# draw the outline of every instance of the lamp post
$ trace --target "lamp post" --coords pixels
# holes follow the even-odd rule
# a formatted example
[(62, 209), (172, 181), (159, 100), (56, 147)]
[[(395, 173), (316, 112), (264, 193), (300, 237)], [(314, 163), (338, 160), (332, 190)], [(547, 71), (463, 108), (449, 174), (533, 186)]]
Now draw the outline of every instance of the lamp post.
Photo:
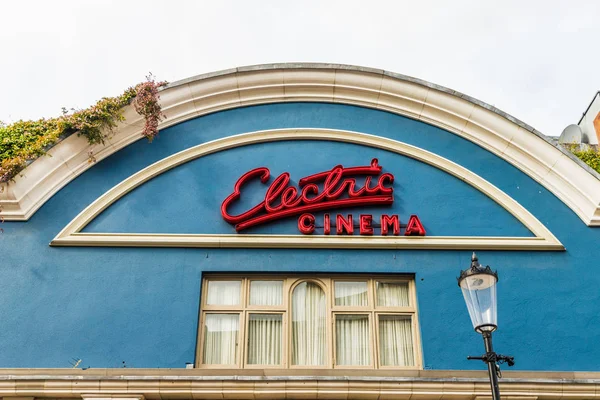
[(489, 374), (493, 400), (500, 400), (500, 396), (498, 384), (498, 378), (500, 374), (500, 369), (497, 363), (507, 362), (508, 366), (514, 366), (514, 358), (510, 356), (504, 356), (494, 352), (492, 344), (492, 334), (497, 328), (497, 315), (496, 286), (498, 279), (497, 271), (492, 271), (489, 266), (483, 267), (478, 261), (477, 255), (473, 252), (470, 268), (460, 272), (458, 279), (458, 284), (462, 291), (474, 329), (483, 336), (485, 351), (484, 355), (475, 357), (471, 356), (466, 358), (471, 359), (481, 360), (487, 364)]

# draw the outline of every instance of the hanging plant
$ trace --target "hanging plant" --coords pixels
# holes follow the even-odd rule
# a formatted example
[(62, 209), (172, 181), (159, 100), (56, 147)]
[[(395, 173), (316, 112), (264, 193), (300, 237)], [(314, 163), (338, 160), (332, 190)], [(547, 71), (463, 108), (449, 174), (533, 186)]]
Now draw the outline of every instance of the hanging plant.
[(141, 83), (136, 86), (136, 95), (133, 104), (136, 112), (145, 118), (145, 125), (142, 134), (145, 137), (151, 142), (158, 134), (158, 125), (160, 121), (166, 117), (162, 112), (162, 110), (158, 100), (159, 100), (158, 89), (168, 83), (166, 82), (155, 82), (154, 78), (151, 74), (146, 77), (146, 82)]
[[(9, 182), (33, 160), (45, 154), (47, 150), (63, 138), (75, 133), (86, 138), (89, 144), (104, 144), (118, 123), (124, 120), (123, 114), (123, 108), (133, 102), (136, 112), (144, 117), (145, 123), (142, 135), (151, 141), (158, 135), (158, 125), (165, 117), (159, 103), (159, 88), (167, 82), (155, 82), (154, 77), (150, 74), (145, 82), (140, 83), (133, 88), (128, 88), (121, 96), (103, 98), (91, 107), (81, 110), (67, 110), (63, 108), (63, 113), (60, 117), (33, 121), (18, 121), (10, 125), (0, 124), (0, 183)], [(90, 160), (95, 161), (92, 154)]]

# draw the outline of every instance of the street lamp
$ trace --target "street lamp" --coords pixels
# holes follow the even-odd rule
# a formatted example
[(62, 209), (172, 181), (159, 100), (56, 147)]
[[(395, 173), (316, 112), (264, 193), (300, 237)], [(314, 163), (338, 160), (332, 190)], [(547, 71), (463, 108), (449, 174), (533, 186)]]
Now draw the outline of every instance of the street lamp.
[(483, 336), (486, 353), (482, 356), (466, 358), (471, 359), (481, 360), (487, 363), (493, 399), (500, 400), (500, 396), (498, 384), (498, 378), (500, 374), (500, 369), (497, 363), (507, 362), (508, 366), (514, 366), (514, 358), (510, 356), (506, 356), (500, 355), (494, 352), (492, 344), (492, 332), (497, 329), (497, 315), (496, 286), (498, 279), (497, 271), (492, 271), (489, 265), (485, 267), (481, 266), (475, 253), (472, 254), (471, 267), (461, 272), (458, 278), (458, 284), (462, 291), (474, 329)]

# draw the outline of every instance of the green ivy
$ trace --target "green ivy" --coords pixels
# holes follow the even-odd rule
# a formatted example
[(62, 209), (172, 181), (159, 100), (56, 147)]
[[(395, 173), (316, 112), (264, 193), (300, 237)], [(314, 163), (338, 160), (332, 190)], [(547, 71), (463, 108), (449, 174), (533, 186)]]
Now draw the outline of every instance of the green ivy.
[(63, 107), (63, 114), (59, 117), (34, 121), (18, 121), (9, 125), (0, 123), (0, 183), (7, 182), (11, 180), (26, 167), (28, 162), (45, 154), (47, 149), (54, 145), (62, 138), (75, 133), (80, 136), (84, 136), (90, 144), (103, 144), (119, 121), (123, 121), (123, 108), (133, 102), (137, 112), (145, 118), (146, 124), (142, 135), (150, 140), (158, 134), (158, 122), (164, 118), (159, 102), (158, 89), (167, 82), (155, 82), (151, 74), (146, 81), (128, 89), (120, 96), (103, 98), (91, 107), (81, 110), (74, 110), (70, 113)]
[(592, 149), (590, 149), (583, 151), (573, 151), (574, 156), (575, 155), (597, 172), (600, 173), (600, 152)]

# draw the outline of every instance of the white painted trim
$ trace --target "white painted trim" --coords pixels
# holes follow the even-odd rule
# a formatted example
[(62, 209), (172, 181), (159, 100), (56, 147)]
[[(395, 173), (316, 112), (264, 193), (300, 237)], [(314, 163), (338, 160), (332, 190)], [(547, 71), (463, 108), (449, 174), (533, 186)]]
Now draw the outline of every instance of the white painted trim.
[[(388, 73), (384, 71), (337, 65), (314, 65), (280, 64), (244, 68), (198, 77), (175, 84), (161, 92), (161, 103), (168, 118), (159, 125), (160, 129), (213, 112), (250, 105), (285, 102), (318, 101), (358, 105), (387, 111), (419, 120), (445, 129), (477, 144), (509, 162), (550, 190), (590, 226), (600, 226), (600, 181), (594, 173), (586, 171), (583, 164), (547, 141), (533, 129), (488, 105), (447, 89), (422, 81)], [(109, 142), (104, 146), (89, 146), (84, 138), (73, 135), (49, 150), (52, 157), (40, 157), (29, 166), (0, 195), (3, 217), (7, 220), (27, 220), (40, 206), (65, 185), (94, 164), (88, 162), (88, 151), (93, 151), (98, 161), (141, 138), (143, 120), (129, 107), (125, 113), (126, 121), (118, 126)]]
[(418, 237), (390, 236), (386, 237), (376, 236), (371, 237), (359, 236), (326, 236), (288, 235), (222, 234), (207, 235), (202, 234), (134, 234), (90, 233), (74, 233), (68, 236), (55, 238), (51, 243), (52, 246), (93, 246), (116, 247), (176, 247), (221, 248), (340, 248), (367, 249), (441, 249), (464, 250), (565, 250), (562, 245), (548, 241), (543, 238), (499, 237), (462, 237), (432, 236)]
[[(211, 141), (182, 151), (160, 160), (126, 179), (105, 193), (70, 222), (50, 244), (56, 246), (117, 246), (190, 247), (245, 247), (334, 248), (476, 249), (564, 250), (563, 246), (545, 226), (515, 200), (487, 181), (469, 170), (438, 155), (408, 144), (387, 138), (350, 131), (305, 128), (301, 129), (282, 129), (245, 133)], [(494, 200), (527, 227), (536, 237), (438, 237), (432, 236), (418, 237), (390, 236), (386, 237), (287, 235), (225, 234), (117, 234), (81, 232), (92, 220), (113, 203), (134, 189), (153, 178), (173, 168), (198, 158), (221, 151), (247, 145), (284, 140), (321, 140), (353, 143), (385, 150), (413, 158), (442, 170), (462, 180)]]

